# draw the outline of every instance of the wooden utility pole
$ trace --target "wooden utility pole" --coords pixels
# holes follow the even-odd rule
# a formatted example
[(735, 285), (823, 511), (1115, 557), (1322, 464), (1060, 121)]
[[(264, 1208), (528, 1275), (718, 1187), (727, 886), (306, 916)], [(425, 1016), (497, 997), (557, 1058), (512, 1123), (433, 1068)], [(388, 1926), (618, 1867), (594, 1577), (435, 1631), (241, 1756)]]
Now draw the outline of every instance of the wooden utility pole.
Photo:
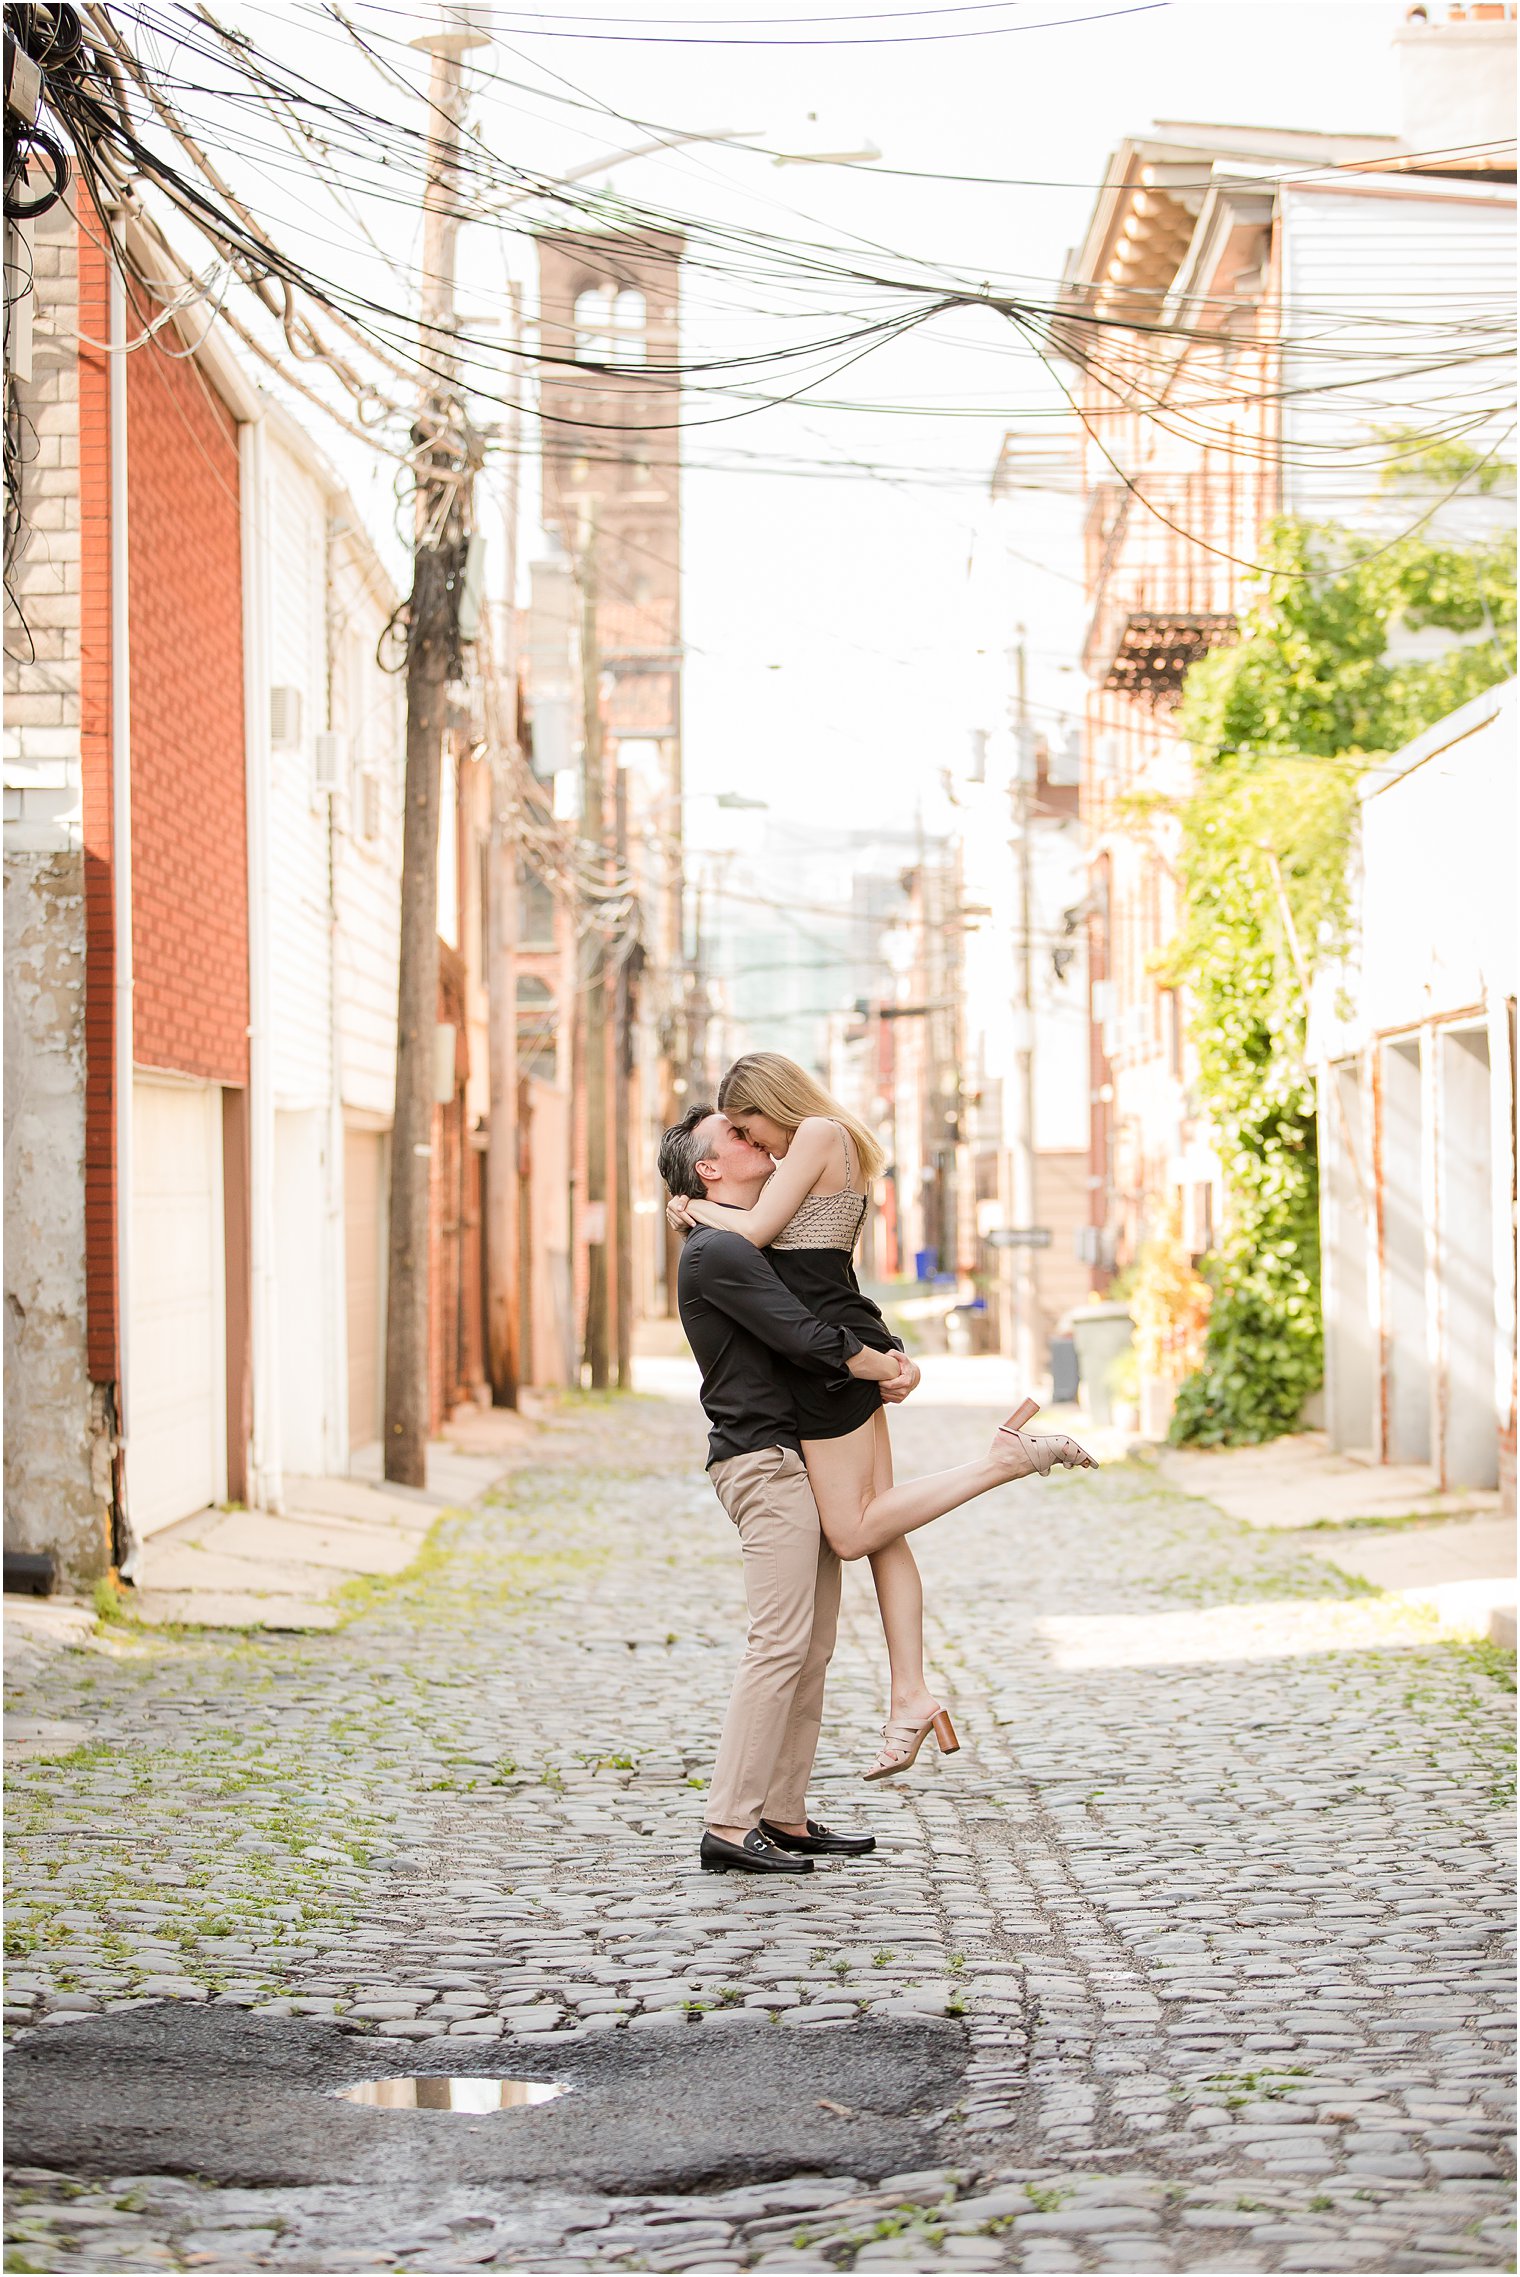
[[(608, 1086), (609, 1038), (605, 908), (596, 902), (586, 936), (588, 969), (584, 983), (585, 1212), (588, 1258), (584, 1353), (592, 1388), (606, 1389), (611, 1375), (611, 1332), (609, 1276)], [(606, 810), (597, 617), (597, 516), (595, 500), (588, 502), (582, 525), (580, 555), (581, 643), (583, 718), (581, 829), (584, 868), (597, 881), (606, 881)]]
[(704, 899), (709, 877), (705, 868), (697, 878), (694, 893), (694, 925), (691, 967), (692, 986), (687, 1001), (686, 1047), (687, 1055), (685, 1070), (687, 1090), (684, 1096), (688, 1105), (702, 1101), (712, 1095), (708, 1066), (709, 1032), (712, 1004), (708, 988), (707, 955), (708, 945), (704, 928)]
[[(615, 1335), (616, 1381), (620, 1389), (632, 1388), (633, 1259), (630, 1133), (634, 1050), (634, 1015), (638, 951), (626, 941), (619, 957), (615, 979), (613, 1173), (615, 1212)], [(619, 767), (615, 784), (615, 851), (619, 877), (628, 876), (628, 796), (626, 771)]]
[(516, 395), (516, 356), (520, 336), (519, 295), (513, 287), (509, 351), (513, 398), (507, 426), (507, 477), (503, 513), (505, 545), (505, 598), (496, 657), (498, 694), (490, 724), (491, 808), (488, 909), (489, 1134), (485, 1168), (488, 1371), (494, 1406), (516, 1407), (521, 1376), (521, 1289), (516, 974), (518, 840), (514, 780), (519, 762), (516, 591), (521, 417)]
[(464, 103), (460, 55), (481, 36), (445, 31), (420, 43), (431, 51), (428, 176), (424, 199), (420, 357), (428, 374), (414, 434), (419, 447), (413, 582), (407, 617), (407, 733), (400, 929), (396, 1081), (391, 1168), (384, 1436), (384, 1476), (400, 1484), (424, 1486), (431, 1412), (429, 1350), (429, 1241), (438, 985), (437, 876), (441, 767), (449, 682), (459, 674), (459, 607), (469, 523), (470, 445), (451, 347), (459, 192), (457, 162)]

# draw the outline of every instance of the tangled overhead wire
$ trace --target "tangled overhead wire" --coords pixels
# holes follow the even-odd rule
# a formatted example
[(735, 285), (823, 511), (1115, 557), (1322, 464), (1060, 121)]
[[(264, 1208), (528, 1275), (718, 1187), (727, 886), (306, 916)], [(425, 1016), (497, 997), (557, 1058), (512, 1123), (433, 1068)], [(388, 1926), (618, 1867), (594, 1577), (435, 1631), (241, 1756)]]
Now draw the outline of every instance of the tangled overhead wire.
[(30, 369), (30, 302), (33, 291), (31, 227), (62, 200), (72, 174), (63, 143), (40, 118), (48, 72), (62, 74), (77, 60), (82, 44), (80, 20), (73, 6), (7, 5), (3, 22), (5, 137), (3, 204), (5, 231), (4, 272), (5, 333), (4, 468), (4, 575), (8, 614), (16, 615), (10, 575), (25, 532), (21, 487), (30, 426), (21, 401), (21, 385)]
[[(207, 4), (127, 0), (117, 6), (8, 8), (45, 62), (37, 67), (50, 132), (101, 212), (125, 206), (152, 240), (162, 275), (135, 280), (157, 309), (194, 287), (200, 264), (173, 250), (141, 197), (149, 187), (212, 246), (224, 287), (222, 321), (273, 376), (396, 466), (399, 485), (438, 465), (436, 442), (416, 433), (416, 394), (448, 385), (484, 410), (521, 401), (524, 372), (575, 374), (579, 395), (521, 407), (544, 427), (571, 435), (582, 456), (617, 453), (631, 434), (722, 425), (804, 397), (820, 410), (868, 411), (879, 418), (1021, 415), (1000, 385), (989, 403), (852, 402), (838, 380), (862, 359), (962, 310), (985, 310), (1001, 322), (973, 345), (979, 356), (1014, 356), (1058, 383), (1036, 416), (1070, 416), (1061, 372), (1080, 373), (1099, 418), (1130, 415), (1203, 449), (1214, 467), (1249, 461), (1256, 445), (1232, 415), (1355, 385), (1393, 414), (1411, 383), (1422, 392), (1422, 443), (1446, 442), (1482, 430), (1504, 385), (1505, 311), (1455, 289), (1430, 308), (1392, 307), (1367, 320), (1333, 308), (1294, 307), (1259, 360), (1225, 375), (1210, 357), (1219, 340), (1219, 311), (1198, 301), (1166, 316), (1107, 312), (1053, 279), (980, 279), (857, 236), (848, 244), (681, 211), (533, 172), (466, 132), (450, 179), (454, 216), (510, 232), (668, 233), (681, 238), (683, 269), (704, 281), (717, 321), (765, 322), (761, 338), (627, 369), (600, 362), (577, 340), (489, 341), (417, 317), (410, 267), (401, 276), (359, 206), (414, 208), (430, 164), (428, 101), (412, 77), (402, 21), (375, 0), (328, 7), (327, 21), (403, 100), (382, 112), (217, 19)], [(243, 160), (279, 184), (280, 169), (337, 201), (348, 243), (391, 265), (387, 284), (366, 290), (362, 261), (316, 264), (285, 247), (232, 186)], [(1276, 443), (1281, 464), (1346, 452), (1345, 440), (1321, 440), (1299, 423)], [(800, 478), (841, 479), (838, 464), (795, 467)], [(1457, 374), (1442, 394), (1433, 375)]]
[[(73, 6), (7, 5), (4, 26), (4, 77), (6, 132), (4, 171), (4, 216), (8, 222), (28, 222), (40, 218), (64, 196), (70, 177), (69, 159), (60, 141), (38, 118), (48, 75), (62, 75), (78, 60), (83, 44), (79, 15)], [(41, 181), (31, 180), (34, 167), (40, 169)]]

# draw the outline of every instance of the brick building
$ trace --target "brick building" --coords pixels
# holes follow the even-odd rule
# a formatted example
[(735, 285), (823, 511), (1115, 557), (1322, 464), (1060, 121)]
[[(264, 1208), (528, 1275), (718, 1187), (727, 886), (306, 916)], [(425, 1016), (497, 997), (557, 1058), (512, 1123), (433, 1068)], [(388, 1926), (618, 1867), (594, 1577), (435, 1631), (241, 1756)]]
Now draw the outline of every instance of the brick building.
[[(535, 766), (543, 777), (574, 774), (592, 671), (601, 720), (606, 800), (599, 831), (614, 866), (629, 880), (631, 911), (615, 961), (604, 1090), (608, 1105), (608, 1210), (577, 1208), (571, 1238), (569, 1311), (574, 1349), (583, 1324), (593, 1245), (604, 1252), (612, 1312), (628, 1320), (671, 1307), (671, 1254), (652, 1170), (659, 1129), (679, 1115), (686, 1070), (682, 890), (681, 633), (678, 385), (681, 238), (672, 232), (547, 232), (538, 237), (543, 431), (543, 519), (559, 551), (537, 570), (528, 652)], [(565, 1097), (565, 1114), (542, 1101), (532, 1153), (535, 1180), (555, 1179), (553, 1148), (573, 1125), (573, 1193), (585, 1199), (586, 1102)], [(568, 1047), (581, 995), (567, 981), (575, 966), (540, 958), (522, 984), (556, 989), (556, 1029)], [(544, 1256), (536, 1271), (546, 1287), (559, 1287), (565, 1275)], [(564, 1307), (556, 1296), (552, 1306), (562, 1335)], [(565, 1051), (557, 1080), (570, 1079)]]
[[(27, 632), (13, 630), (7, 763), (7, 900), (15, 896), (24, 958), (66, 961), (67, 988), (31, 995), (8, 1060), (7, 1101), (37, 1100), (62, 1052), (68, 1096), (53, 1088), (47, 1143), (16, 1159), (7, 1185), (8, 1271), (33, 1284), (46, 1268), (61, 1304), (15, 1305), (14, 1462), (7, 1470), (7, 1543), (51, 1549), (75, 1572), (101, 1571), (141, 1533), (212, 1501), (245, 1494), (249, 1404), (249, 1003), (240, 422), (257, 409), (250, 390), (213, 342), (195, 357), (125, 349), (156, 313), (152, 295), (110, 263), (99, 219), (56, 207), (43, 226), (36, 329), (48, 344), (30, 382), (39, 450), (23, 481), (23, 513), (34, 522), (17, 589)], [(37, 1427), (37, 1371), (48, 1379), (53, 1423)], [(146, 242), (131, 249), (139, 270), (153, 258)], [(31, 1235), (46, 1221), (68, 1244)]]
[[(1232, 638), (1265, 523), (1287, 513), (1394, 536), (1411, 515), (1379, 485), (1379, 432), (1430, 423), (1450, 386), (1441, 331), (1508, 288), (1514, 225), (1513, 149), (1456, 160), (1399, 137), (1164, 125), (1119, 146), (1066, 279), (1067, 308), (1105, 320), (1102, 356), (1077, 360), (1085, 430), (1088, 721), (1081, 798), (1089, 851), (1088, 938), (1092, 1030), (1091, 1255), (1100, 1270), (1124, 1265), (1173, 1209), (1195, 1254), (1213, 1246), (1224, 1212), (1219, 1160), (1196, 1096), (1188, 1001), (1158, 978), (1154, 961), (1177, 929), (1176, 804), (1191, 787), (1191, 760), (1172, 723), (1184, 675), (1193, 660)], [(1470, 132), (1447, 138), (1475, 147), (1493, 105), (1491, 71), (1514, 36), (1513, 10), (1492, 9), (1493, 23), (1420, 19), (1402, 32), (1408, 111), (1453, 42), (1480, 75), (1470, 90)], [(1432, 527), (1454, 537), (1494, 525), (1506, 510), (1500, 501), (1458, 499)], [(1503, 386), (1503, 363), (1471, 377)]]
[[(288, 1472), (340, 1472), (380, 1436), (388, 1131), (393, 1107), (403, 742), (400, 688), (375, 655), (398, 598), (340, 485), (296, 422), (251, 385), (204, 310), (162, 321), (177, 283), (151, 230), (135, 224), (120, 268), (97, 216), (61, 204), (35, 224), (32, 369), (17, 381), (32, 440), (21, 473), (16, 616), (8, 626), (5, 782), (6, 1031), (7, 1549), (50, 1552), (62, 1575), (80, 1581), (130, 1562), (141, 1539), (223, 1499), (279, 1506)], [(479, 1132), (484, 1110), (483, 769), (469, 718), (452, 735), (440, 914), (445, 956), (439, 1034), (451, 1042), (435, 1133), (434, 1419), (481, 1381)]]

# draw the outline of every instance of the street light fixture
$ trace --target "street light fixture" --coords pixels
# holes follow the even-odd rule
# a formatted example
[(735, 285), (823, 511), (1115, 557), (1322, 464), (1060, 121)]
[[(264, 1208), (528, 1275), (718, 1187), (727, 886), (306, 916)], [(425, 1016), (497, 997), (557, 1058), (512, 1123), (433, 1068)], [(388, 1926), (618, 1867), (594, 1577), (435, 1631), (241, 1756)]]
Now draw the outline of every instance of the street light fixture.
[[(862, 136), (853, 148), (846, 137), (845, 147), (830, 150), (798, 147), (771, 152), (773, 166), (806, 165), (850, 166), (879, 162), (883, 154), (868, 138)], [(807, 130), (818, 128), (818, 113), (809, 110), (797, 124), (800, 131), (788, 135), (785, 140), (805, 146), (811, 138)]]
[(701, 800), (713, 800), (718, 807), (728, 811), (769, 811), (769, 801), (752, 798), (735, 791), (696, 790), (683, 792), (663, 805), (684, 805)]

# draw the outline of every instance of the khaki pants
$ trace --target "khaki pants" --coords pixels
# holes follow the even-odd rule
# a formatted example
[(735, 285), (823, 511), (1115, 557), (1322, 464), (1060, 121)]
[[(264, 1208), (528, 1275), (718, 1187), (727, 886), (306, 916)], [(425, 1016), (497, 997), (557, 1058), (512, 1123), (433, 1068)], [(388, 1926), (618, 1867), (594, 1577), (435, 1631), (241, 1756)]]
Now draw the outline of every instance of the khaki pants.
[(774, 1822), (798, 1824), (805, 1818), (807, 1792), (821, 1723), (825, 1673), (835, 1645), (841, 1585), (840, 1562), (823, 1537), (805, 1466), (796, 1451), (775, 1447), (718, 1462), (710, 1472), (718, 1497), (739, 1531), (751, 1628), (726, 1715), (708, 1799), (708, 1825), (752, 1828), (762, 1816)]

